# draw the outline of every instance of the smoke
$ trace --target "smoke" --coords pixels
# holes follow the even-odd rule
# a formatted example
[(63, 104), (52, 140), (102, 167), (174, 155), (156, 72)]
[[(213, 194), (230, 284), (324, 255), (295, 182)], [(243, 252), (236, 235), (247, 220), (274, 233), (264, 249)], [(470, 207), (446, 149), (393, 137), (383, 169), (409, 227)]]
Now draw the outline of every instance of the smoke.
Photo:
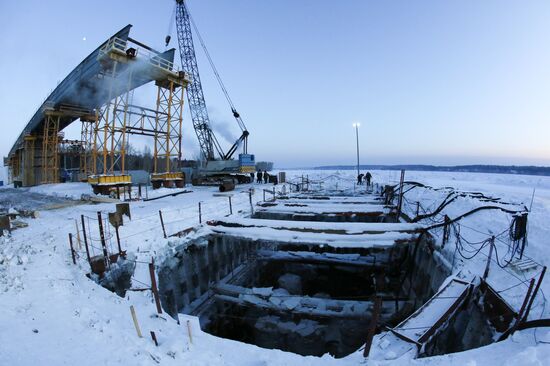
[(210, 119), (210, 126), (214, 133), (216, 137), (220, 137), (232, 145), (236, 141), (238, 137), (235, 133), (236, 129), (236, 123), (237, 122), (233, 123), (222, 117), (220, 117), (220, 113), (216, 107), (209, 106), (207, 107)]
[(220, 136), (229, 143), (232, 144), (236, 141), (238, 137), (233, 133), (234, 127), (235, 126), (226, 120), (219, 120), (210, 120), (211, 127), (213, 131), (216, 136)]

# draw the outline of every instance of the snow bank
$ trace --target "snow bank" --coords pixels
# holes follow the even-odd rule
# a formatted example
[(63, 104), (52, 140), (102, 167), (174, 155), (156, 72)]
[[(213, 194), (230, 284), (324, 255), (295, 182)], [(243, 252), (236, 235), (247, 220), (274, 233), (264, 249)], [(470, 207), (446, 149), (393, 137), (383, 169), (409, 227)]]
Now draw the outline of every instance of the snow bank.
[[(544, 328), (519, 332), (505, 341), (465, 352), (416, 360), (401, 359), (387, 362), (364, 362), (360, 351), (342, 359), (305, 357), (276, 350), (268, 350), (212, 336), (201, 331), (196, 318), (180, 315), (180, 325), (166, 315), (157, 316), (150, 292), (130, 292), (124, 299), (102, 288), (85, 276), (89, 269), (81, 256), (76, 266), (72, 264), (67, 237), (68, 232), (75, 232), (75, 220), (82, 215), (93, 218), (99, 210), (104, 213), (114, 211), (113, 203), (62, 208), (42, 213), (38, 219), (24, 219), (30, 227), (14, 231), (11, 236), (0, 238), (0, 330), (0, 364), (13, 366), (39, 364), (44, 365), (76, 364), (80, 366), (93, 365), (247, 365), (251, 366), (314, 365), (402, 365), (549, 365), (550, 345), (550, 330)], [(227, 198), (213, 196), (217, 188), (193, 187), (194, 193), (148, 202), (131, 202), (132, 220), (126, 220), (121, 232), (123, 248), (136, 255), (136, 278), (147, 285), (147, 262), (182, 242), (178, 238), (163, 239), (157, 211), (164, 211), (168, 234), (198, 224), (198, 202), (202, 201), (205, 219), (224, 217), (229, 211)], [(532, 191), (536, 187), (535, 199), (529, 218), (529, 243), (526, 253), (547, 266), (550, 261), (547, 239), (550, 235), (550, 178), (490, 174), (407, 172), (406, 179), (419, 181), (436, 187), (454, 186), (464, 190), (481, 191), (530, 206)], [(354, 172), (314, 172), (304, 172), (317, 180), (331, 175), (321, 183), (325, 188), (351, 192), (354, 188)], [(33, 187), (30, 191), (79, 199), (83, 193), (91, 193), (88, 185), (77, 183)], [(484, 213), (471, 218), (466, 224), (479, 231), (491, 228), (497, 233), (510, 225), (507, 215)], [(517, 283), (517, 279), (492, 267), (490, 278), (499, 290)], [(249, 212), (247, 186), (234, 191), (233, 211)], [(373, 172), (374, 181), (395, 183), (399, 177), (399, 172)], [(549, 316), (549, 305), (544, 308), (539, 296), (532, 312), (532, 317)], [(130, 304), (135, 307), (143, 338), (137, 337), (130, 314)], [(485, 238), (488, 233), (481, 234), (465, 228), (463, 234), (473, 241)], [(447, 214), (454, 215), (469, 207), (466, 201), (449, 208)], [(483, 268), (485, 261), (480, 258), (469, 270), (473, 272)], [(431, 200), (431, 192), (415, 193), (419, 199)], [(160, 345), (156, 348), (148, 335), (154, 330)], [(517, 296), (509, 296), (512, 300), (522, 298), (526, 290), (518, 288)], [(286, 172), (291, 179), (301, 176), (302, 172)], [(550, 293), (548, 279), (543, 285), (544, 293)], [(254, 197), (254, 203), (262, 198), (258, 188)], [(448, 246), (449, 254), (452, 259), (453, 246)], [(514, 289), (503, 293), (513, 293)]]

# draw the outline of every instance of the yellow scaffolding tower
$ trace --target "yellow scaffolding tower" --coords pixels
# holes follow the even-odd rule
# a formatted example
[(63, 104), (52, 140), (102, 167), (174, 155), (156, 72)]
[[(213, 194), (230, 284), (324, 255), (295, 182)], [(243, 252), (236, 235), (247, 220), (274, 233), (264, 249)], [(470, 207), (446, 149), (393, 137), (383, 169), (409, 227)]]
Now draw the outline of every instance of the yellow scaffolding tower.
[(80, 156), (80, 172), (79, 181), (87, 181), (87, 177), (92, 174), (91, 149), (93, 145), (94, 129), (95, 120), (86, 120), (81, 118), (81, 136), (82, 148)]
[(59, 136), (58, 138), (60, 121), (62, 113), (54, 111), (45, 111), (45, 119), (42, 146), (42, 183), (57, 183), (59, 180), (59, 159), (58, 150)]
[(35, 143), (38, 137), (30, 135), (24, 136), (24, 143), (23, 166), (23, 174), (22, 181), (23, 186), (32, 186), (37, 184), (35, 173)]
[(20, 152), (18, 149), (14, 154), (9, 157), (8, 182), (10, 183), (14, 183), (21, 178), (19, 176), (20, 174)]
[[(109, 186), (122, 186), (131, 185), (131, 177), (125, 172), (126, 128), (128, 113), (128, 103), (132, 79), (132, 72), (127, 70), (117, 74), (119, 63), (118, 58), (112, 61), (112, 67), (104, 76), (110, 78), (109, 87), (109, 101), (103, 106), (96, 110), (96, 117), (93, 126), (93, 142), (91, 146), (91, 166), (87, 169), (92, 173), (88, 177), (88, 182), (94, 186), (94, 190), (98, 193), (107, 193)], [(126, 87), (120, 96), (112, 97), (120, 86), (120, 77), (122, 73), (122, 78), (127, 77)]]
[[(91, 160), (86, 169), (91, 172), (87, 179), (97, 193), (107, 193), (110, 187), (131, 185), (131, 179), (126, 170), (125, 161), (128, 141), (127, 137), (132, 134), (153, 137), (155, 142), (154, 172), (165, 176), (153, 176), (164, 181), (177, 182), (176, 185), (183, 185), (183, 174), (174, 170), (171, 160), (175, 158), (179, 161), (181, 154), (183, 95), (188, 80), (183, 72), (174, 71), (172, 63), (160, 58), (157, 53), (145, 50), (141, 60), (137, 61), (138, 51), (132, 48), (127, 49), (124, 40), (112, 39), (101, 51), (98, 57), (104, 68), (103, 77), (109, 81), (108, 102), (103, 106), (96, 109), (96, 117), (93, 127), (93, 137), (91, 143)], [(134, 81), (134, 73), (138, 83), (142, 72), (148, 72), (155, 81), (158, 88), (156, 110), (129, 103)], [(144, 69), (139, 62), (147, 62), (152, 69)], [(160, 168), (159, 161), (164, 158), (164, 168)]]
[[(184, 177), (183, 173), (178, 171), (181, 158), (183, 108), (184, 102), (184, 90), (187, 83), (182, 75), (178, 81), (168, 80), (164, 82), (157, 82), (157, 102), (155, 123), (154, 144), (154, 160), (153, 173), (151, 176), (153, 187), (158, 188), (162, 183), (167, 187), (174, 185), (182, 188), (184, 184)], [(171, 161), (176, 158), (175, 162)]]

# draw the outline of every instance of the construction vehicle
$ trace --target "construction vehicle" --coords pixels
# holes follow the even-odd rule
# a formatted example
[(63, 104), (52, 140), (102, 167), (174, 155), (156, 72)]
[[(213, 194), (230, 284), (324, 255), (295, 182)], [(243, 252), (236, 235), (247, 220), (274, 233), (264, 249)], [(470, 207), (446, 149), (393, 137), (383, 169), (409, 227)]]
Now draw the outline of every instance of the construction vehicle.
[[(197, 170), (197, 174), (194, 180), (194, 184), (218, 184), (224, 181), (231, 180), (237, 183), (247, 183), (252, 180), (250, 173), (255, 172), (255, 156), (247, 153), (249, 132), (234, 105), (191, 16), (184, 0), (176, 0), (175, 19), (182, 67), (191, 80), (187, 88), (187, 98), (193, 124), (199, 143), (202, 159)], [(192, 27), (205, 53), (223, 93), (229, 104), (233, 116), (236, 120), (242, 134), (227, 151), (223, 150), (211, 126), (203, 91), (193, 42)], [(236, 160), (234, 156), (241, 145), (243, 149)], [(170, 34), (165, 39), (167, 47), (170, 41)]]

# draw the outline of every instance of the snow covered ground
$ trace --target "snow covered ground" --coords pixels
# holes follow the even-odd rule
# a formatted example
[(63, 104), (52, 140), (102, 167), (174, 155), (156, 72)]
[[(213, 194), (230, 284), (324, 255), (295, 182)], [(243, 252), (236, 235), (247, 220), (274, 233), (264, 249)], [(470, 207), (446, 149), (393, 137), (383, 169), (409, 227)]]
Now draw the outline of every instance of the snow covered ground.
[[(84, 275), (89, 272), (82, 247), (78, 251), (81, 256), (76, 265), (72, 264), (67, 233), (76, 233), (82, 215), (98, 253), (97, 211), (105, 217), (114, 210), (114, 203), (88, 204), (50, 209), (41, 207), (38, 219), (23, 218), (30, 226), (12, 231), (12, 235), (0, 237), (0, 365), (236, 365), (355, 365), (359, 364), (470, 365), (550, 365), (550, 328), (518, 332), (505, 341), (462, 353), (415, 360), (379, 361), (364, 361), (360, 351), (338, 361), (327, 354), (323, 358), (301, 356), (276, 350), (267, 350), (251, 345), (215, 337), (201, 331), (196, 318), (180, 315), (180, 325), (166, 314), (158, 318), (150, 291), (129, 292), (124, 299), (99, 286)], [(228, 195), (220, 195), (215, 187), (188, 187), (194, 192), (147, 202), (131, 202), (132, 221), (126, 219), (120, 230), (122, 248), (136, 257), (135, 287), (149, 284), (147, 264), (153, 256), (158, 260), (184, 239), (163, 238), (159, 217), (161, 210), (168, 235), (199, 224), (199, 201), (203, 222), (230, 214)], [(550, 177), (542, 177), (465, 173), (406, 172), (406, 179), (434, 187), (454, 187), (463, 191), (473, 191), (530, 207), (534, 188), (535, 192), (529, 218), (527, 254), (542, 265), (549, 265), (550, 209)], [(462, 223), (460, 235), (474, 243), (505, 231), (510, 223), (510, 215), (486, 211), (467, 217)], [(498, 290), (507, 290), (501, 294), (517, 309), (521, 304), (526, 288), (523, 282), (537, 273), (520, 273), (501, 269), (496, 265), (491, 267), (488, 281)], [(300, 182), (302, 174), (314, 182), (311, 188), (356, 191), (354, 171), (287, 171), (287, 177)], [(75, 199), (92, 192), (87, 184), (73, 183), (40, 186), (20, 191), (22, 200), (27, 193)], [(441, 203), (449, 191), (414, 188), (407, 193), (404, 209), (408, 214), (416, 209), (416, 202), (420, 200), (423, 210), (430, 212)], [(468, 262), (456, 254), (456, 247), (450, 244), (443, 249), (446, 258), (454, 263), (456, 272), (482, 274), (487, 257), (479, 256)], [(250, 213), (248, 186), (242, 186), (232, 193), (233, 216)], [(446, 207), (442, 213), (454, 218), (480, 203), (476, 198), (462, 197)], [(550, 317), (550, 308), (539, 293), (529, 318)], [(399, 172), (374, 171), (373, 182), (396, 184), (399, 179)], [(131, 305), (135, 307), (143, 337), (137, 337), (129, 310)], [(501, 237), (504, 243), (497, 243), (500, 258), (506, 260), (505, 238)], [(254, 202), (261, 200), (263, 185), (255, 185)], [(148, 334), (154, 330), (160, 345), (156, 348)], [(550, 295), (550, 280), (546, 279), (542, 287), (543, 292)], [(157, 196), (174, 191), (160, 190), (149, 194)], [(194, 236), (210, 230), (202, 227)], [(0, 188), (0, 201), (7, 192)]]

